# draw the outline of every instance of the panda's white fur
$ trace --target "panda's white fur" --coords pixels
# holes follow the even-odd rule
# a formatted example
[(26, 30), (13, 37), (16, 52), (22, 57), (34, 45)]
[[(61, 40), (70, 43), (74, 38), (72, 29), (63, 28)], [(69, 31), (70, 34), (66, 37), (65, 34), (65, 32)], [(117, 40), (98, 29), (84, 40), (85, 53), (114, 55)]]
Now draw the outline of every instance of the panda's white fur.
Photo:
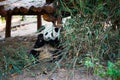
[(58, 28), (53, 25), (47, 25), (43, 26), (45, 27), (42, 31), (37, 34), (43, 34), (43, 37), (45, 41), (54, 40), (55, 40), (57, 37), (59, 41), (60, 36), (60, 32), (61, 28)]

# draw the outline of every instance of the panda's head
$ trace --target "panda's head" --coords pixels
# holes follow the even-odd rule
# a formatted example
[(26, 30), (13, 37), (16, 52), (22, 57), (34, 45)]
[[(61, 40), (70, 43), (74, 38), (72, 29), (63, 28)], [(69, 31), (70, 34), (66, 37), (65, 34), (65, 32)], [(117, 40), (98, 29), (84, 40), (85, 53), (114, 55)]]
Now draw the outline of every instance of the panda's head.
[(51, 26), (45, 26), (44, 30), (41, 32), (43, 35), (44, 40), (47, 41), (58, 39), (59, 41), (60, 36), (60, 32), (61, 28), (58, 28), (53, 25)]

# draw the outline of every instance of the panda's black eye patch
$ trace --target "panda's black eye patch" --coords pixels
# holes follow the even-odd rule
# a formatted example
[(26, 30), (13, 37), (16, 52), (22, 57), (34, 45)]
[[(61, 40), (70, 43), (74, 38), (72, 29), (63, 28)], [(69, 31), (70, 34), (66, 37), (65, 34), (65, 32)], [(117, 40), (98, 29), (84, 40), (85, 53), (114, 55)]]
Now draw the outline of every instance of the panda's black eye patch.
[(51, 33), (52, 38), (53, 37), (53, 33)]
[(44, 34), (47, 35), (49, 33), (47, 32)]
[(59, 28), (55, 28), (55, 32), (58, 32)]

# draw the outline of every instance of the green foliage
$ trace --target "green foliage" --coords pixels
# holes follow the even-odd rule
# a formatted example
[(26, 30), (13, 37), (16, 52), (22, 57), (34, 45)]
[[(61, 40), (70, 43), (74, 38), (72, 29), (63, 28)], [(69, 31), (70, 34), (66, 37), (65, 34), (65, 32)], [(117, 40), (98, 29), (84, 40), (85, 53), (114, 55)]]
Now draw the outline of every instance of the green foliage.
[(1, 60), (1, 61), (3, 64), (2, 66), (1, 64), (0, 77), (5, 76), (9, 77), (6, 75), (11, 74), (18, 73), (22, 73), (22, 70), (26, 68), (25, 66), (28, 65), (32, 65), (35, 60), (32, 56), (28, 55), (27, 50), (25, 47), (21, 46), (20, 47), (16, 49), (4, 47), (2, 50), (3, 56), (4, 56)]
[[(119, 67), (120, 63), (119, 62), (113, 63), (109, 61), (108, 60), (107, 66), (100, 64), (99, 60), (94, 59), (96, 60), (94, 60), (90, 58), (86, 58), (85, 61), (84, 65), (88, 68), (93, 68), (94, 70), (94, 74), (99, 76), (103, 78), (104, 78), (108, 77), (113, 79), (114, 80), (119, 80), (120, 78), (120, 65)], [(93, 61), (94, 61), (94, 62), (93, 63)]]
[(119, 10), (120, 6), (120, 1), (118, 0), (69, 0), (71, 1), (67, 0), (55, 0), (58, 1), (60, 3), (58, 7), (59, 11), (59, 15), (60, 14), (62, 13), (64, 17), (65, 13), (64, 15), (63, 12), (66, 13), (70, 13), (72, 17), (73, 16), (77, 14), (79, 14), (83, 17), (94, 18), (93, 21), (104, 21), (111, 20), (114, 26), (115, 25), (120, 25), (119, 23), (120, 17), (120, 8)]
[(93, 67), (95, 66), (93, 62), (92, 63), (93, 60), (91, 58), (87, 57), (86, 56), (84, 65), (88, 67), (86, 68)]
[(120, 77), (120, 68), (115, 64), (111, 62), (108, 62), (108, 67), (107, 74), (114, 79), (118, 79), (116, 78)]
[(98, 64), (100, 65), (96, 65), (95, 72), (95, 74), (100, 76), (103, 77), (109, 77), (113, 79), (114, 80), (119, 80), (120, 78), (120, 71), (119, 66), (116, 65), (119, 63), (115, 63), (115, 64), (109, 61), (108, 64), (108, 66), (106, 67), (102, 65)]
[[(63, 52), (65, 55), (64, 60), (65, 58), (67, 67), (75, 68), (79, 65), (83, 64), (89, 68), (93, 68), (97, 74), (102, 77), (109, 77), (113, 78), (117, 77), (117, 73), (119, 76), (119, 68), (115, 68), (116, 66), (116, 62), (114, 65), (114, 69), (112, 64), (113, 60), (115, 63), (120, 57), (120, 30), (119, 25), (120, 15), (117, 14), (120, 14), (119, 7), (120, 9), (120, 1), (118, 0), (112, 1), (114, 0), (69, 0), (71, 1), (65, 0), (56, 0), (60, 2), (59, 10), (63, 16), (66, 15), (67, 12), (70, 13), (71, 18), (66, 20), (66, 21), (63, 26), (64, 26), (64, 29), (62, 33), (61, 47), (62, 45), (64, 49)], [(108, 22), (111, 21), (112, 25), (111, 25), (106, 28), (105, 28), (103, 23), (106, 22)], [(113, 30), (114, 25), (115, 26), (119, 27), (115, 30)], [(105, 66), (108, 61), (108, 65), (106, 68), (102, 65), (104, 64)], [(65, 14), (62, 13), (64, 12)]]

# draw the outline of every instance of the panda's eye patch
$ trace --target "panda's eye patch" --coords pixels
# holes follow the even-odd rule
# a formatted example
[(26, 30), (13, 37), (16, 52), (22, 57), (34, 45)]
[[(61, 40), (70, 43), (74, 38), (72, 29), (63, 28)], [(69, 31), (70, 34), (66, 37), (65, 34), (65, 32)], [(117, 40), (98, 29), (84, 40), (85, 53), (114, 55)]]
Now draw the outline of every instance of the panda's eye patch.
[(58, 32), (59, 28), (55, 28), (55, 32)]
[(47, 32), (44, 34), (47, 35), (49, 33)]
[(53, 33), (51, 33), (52, 38), (53, 37)]

